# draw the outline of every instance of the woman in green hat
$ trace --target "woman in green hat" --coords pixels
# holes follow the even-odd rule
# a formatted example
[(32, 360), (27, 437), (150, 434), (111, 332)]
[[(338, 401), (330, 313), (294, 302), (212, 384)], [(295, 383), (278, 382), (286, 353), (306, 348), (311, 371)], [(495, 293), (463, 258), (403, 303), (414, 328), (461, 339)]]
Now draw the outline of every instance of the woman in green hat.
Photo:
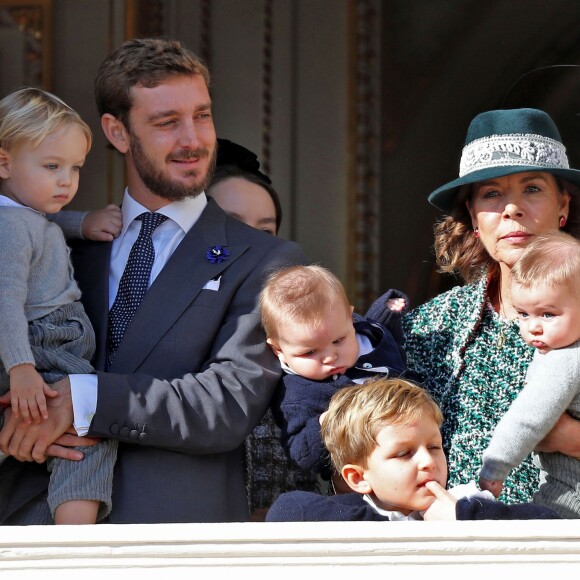
[[(511, 270), (527, 245), (538, 235), (560, 229), (580, 238), (580, 171), (570, 169), (558, 129), (547, 113), (534, 109), (493, 110), (479, 115), (471, 123), (461, 158), (459, 178), (435, 190), (428, 198), (431, 203), (445, 212), (446, 216), (436, 225), (434, 246), (438, 265), (442, 272), (458, 274), (465, 283), (415, 309), (404, 318), (408, 365), (424, 377), (425, 384), (441, 405), (445, 419), (442, 430), (449, 461), (449, 486), (477, 480), (482, 456), (495, 426), (523, 386), (524, 377), (534, 350), (521, 339), (510, 295)], [(537, 471), (529, 458), (506, 480), (502, 498), (508, 502), (528, 502), (539, 485)], [(559, 424), (555, 446), (563, 453), (580, 456), (580, 423), (564, 417)], [(562, 438), (572, 447), (563, 449)]]

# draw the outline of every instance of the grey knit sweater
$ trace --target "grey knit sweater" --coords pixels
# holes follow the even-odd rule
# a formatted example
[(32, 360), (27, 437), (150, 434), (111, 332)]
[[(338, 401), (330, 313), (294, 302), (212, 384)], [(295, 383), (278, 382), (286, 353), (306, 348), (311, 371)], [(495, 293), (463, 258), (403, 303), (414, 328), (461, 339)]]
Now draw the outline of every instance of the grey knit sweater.
[(82, 226), (84, 219), (89, 212), (85, 211), (64, 210), (54, 214), (47, 214), (47, 218), (58, 225), (63, 232), (66, 239), (83, 239)]
[(80, 299), (80, 291), (74, 279), (67, 246), (61, 228), (48, 221), (44, 215), (29, 208), (0, 205), (0, 246), (2, 253), (0, 273), (0, 358), (6, 370), (23, 363), (35, 364), (29, 344), (28, 333), (28, 323), (44, 316), (64, 305)]

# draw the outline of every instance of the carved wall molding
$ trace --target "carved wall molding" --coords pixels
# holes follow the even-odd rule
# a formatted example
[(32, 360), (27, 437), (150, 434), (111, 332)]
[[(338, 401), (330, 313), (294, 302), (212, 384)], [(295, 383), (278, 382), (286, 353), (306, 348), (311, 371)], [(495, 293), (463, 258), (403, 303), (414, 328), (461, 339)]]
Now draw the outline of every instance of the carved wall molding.
[(349, 222), (349, 240), (347, 245), (350, 254), (348, 264), (349, 296), (357, 312), (364, 312), (379, 293), (379, 277), (380, 241), (379, 231), (380, 217), (380, 95), (381, 91), (380, 76), (380, 17), (381, 3), (376, 0), (358, 0), (350, 3), (351, 43), (351, 77), (353, 81), (351, 88), (349, 142), (351, 149), (349, 157), (351, 165), (348, 208)]
[(212, 61), (211, 22), (212, 13), (211, 0), (201, 0), (199, 9), (200, 31), (199, 45), (200, 47), (200, 56), (206, 64), (210, 71), (212, 70)]
[(272, 0), (263, 0), (263, 32), (262, 55), (262, 144), (261, 163), (263, 172), (268, 176), (271, 172), (271, 149), (272, 127), (272, 62), (273, 40), (273, 4)]
[(126, 0), (126, 39), (141, 37), (156, 37), (161, 36), (165, 33), (164, 20), (164, 0)]
[[(51, 38), (52, 0), (28, 0), (22, 3), (15, 0), (0, 0), (0, 30), (12, 31), (20, 36), (22, 49), (16, 46), (1, 46), (2, 49), (10, 50), (11, 58), (20, 59), (20, 63), (16, 64), (13, 68), (20, 71), (21, 78), (14, 79), (15, 86), (0, 87), (3, 94), (24, 85), (40, 87), (50, 91), (52, 87), (52, 45)], [(7, 66), (7, 62), (3, 62), (3, 66)]]

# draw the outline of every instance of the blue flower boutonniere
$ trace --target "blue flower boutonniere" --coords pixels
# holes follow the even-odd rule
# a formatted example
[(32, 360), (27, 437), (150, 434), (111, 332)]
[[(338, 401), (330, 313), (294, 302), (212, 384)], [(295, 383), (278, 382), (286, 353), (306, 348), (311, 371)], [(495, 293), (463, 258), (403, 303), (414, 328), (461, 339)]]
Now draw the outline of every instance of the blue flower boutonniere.
[(221, 263), (223, 261), (227, 260), (230, 254), (226, 248), (219, 245), (217, 245), (210, 247), (206, 254), (206, 257), (209, 262), (215, 264)]

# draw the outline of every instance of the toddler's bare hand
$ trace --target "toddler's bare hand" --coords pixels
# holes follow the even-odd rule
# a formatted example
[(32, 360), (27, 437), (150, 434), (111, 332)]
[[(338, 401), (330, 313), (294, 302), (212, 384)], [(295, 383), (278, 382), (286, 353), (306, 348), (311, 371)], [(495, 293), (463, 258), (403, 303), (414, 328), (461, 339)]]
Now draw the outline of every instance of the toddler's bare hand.
[(387, 300), (386, 305), (389, 310), (394, 311), (398, 311), (398, 312), (402, 311), (406, 307), (406, 303), (405, 299), (401, 298), (394, 298)]
[(495, 498), (498, 498), (503, 488), (503, 482), (498, 480), (489, 480), (479, 477), (479, 486), (481, 490), (491, 492)]
[(43, 419), (47, 419), (48, 415), (46, 401), (46, 396), (51, 397), (56, 397), (58, 393), (50, 388), (44, 381), (32, 364), (21, 364), (10, 369), (10, 402), (13, 414), (27, 423), (33, 422), (38, 423)]
[(120, 234), (122, 227), (122, 216), (120, 208), (114, 204), (109, 204), (104, 208), (92, 211), (87, 214), (84, 219), (81, 226), (82, 234), (85, 239), (96, 241), (111, 241)]

